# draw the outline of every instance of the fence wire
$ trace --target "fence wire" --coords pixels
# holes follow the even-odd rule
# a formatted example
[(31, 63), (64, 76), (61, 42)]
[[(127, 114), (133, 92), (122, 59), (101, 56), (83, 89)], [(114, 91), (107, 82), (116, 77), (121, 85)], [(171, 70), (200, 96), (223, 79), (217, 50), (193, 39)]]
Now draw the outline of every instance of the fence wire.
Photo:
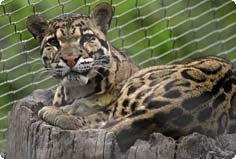
[[(222, 56), (236, 63), (236, 28), (236, 5), (230, 0), (133, 0), (102, 0), (112, 4), (114, 8), (114, 15), (110, 30), (107, 37), (114, 46), (127, 50), (129, 56), (143, 67), (154, 65), (170, 63), (178, 63), (190, 59), (210, 55), (217, 55)], [(56, 82), (48, 74), (42, 73), (43, 69), (39, 57), (39, 49), (37, 41), (32, 38), (30, 34), (26, 29), (25, 24), (27, 16), (34, 14), (40, 14), (50, 19), (61, 14), (75, 12), (89, 14), (100, 0), (9, 0), (5, 0), (0, 6), (0, 151), (2, 151), (6, 142), (7, 122), (7, 113), (16, 101), (28, 95), (34, 90), (40, 88), (49, 88), (54, 86)]]

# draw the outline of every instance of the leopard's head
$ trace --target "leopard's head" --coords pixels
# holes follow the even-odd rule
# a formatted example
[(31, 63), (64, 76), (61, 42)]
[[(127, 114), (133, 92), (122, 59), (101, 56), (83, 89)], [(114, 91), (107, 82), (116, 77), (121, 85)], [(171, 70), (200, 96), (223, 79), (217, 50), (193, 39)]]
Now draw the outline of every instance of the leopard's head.
[(89, 80), (99, 76), (105, 77), (107, 73), (104, 73), (109, 67), (111, 63), (111, 52), (109, 44), (106, 40), (105, 36), (109, 28), (112, 17), (112, 6), (107, 3), (100, 3), (95, 7), (95, 11), (90, 15), (76, 14), (66, 14), (58, 17), (50, 21), (41, 16), (35, 15), (28, 17), (27, 23), (27, 27), (34, 37), (40, 41), (41, 57), (43, 63), (46, 69), (56, 77), (64, 80), (68, 82), (77, 82), (83, 85), (87, 84)]

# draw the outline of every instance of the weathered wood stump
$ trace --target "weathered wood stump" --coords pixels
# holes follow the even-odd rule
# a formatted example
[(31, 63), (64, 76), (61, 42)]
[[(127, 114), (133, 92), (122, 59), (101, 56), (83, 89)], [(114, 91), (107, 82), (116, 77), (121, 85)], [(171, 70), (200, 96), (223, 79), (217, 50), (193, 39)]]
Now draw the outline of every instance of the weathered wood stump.
[(229, 134), (223, 135), (215, 139), (209, 138), (203, 135), (196, 133), (191, 134), (176, 141), (172, 138), (166, 137), (159, 133), (155, 133), (151, 135), (149, 141), (136, 140), (136, 142), (130, 149), (123, 153), (121, 152), (119, 147), (116, 142), (116, 138), (112, 132), (107, 132), (103, 130), (86, 130), (68, 131), (49, 125), (37, 118), (37, 114), (38, 110), (45, 105), (50, 105), (53, 92), (44, 90), (38, 90), (33, 93), (33, 95), (17, 102), (9, 114), (9, 122), (7, 143), (6, 152), (6, 158), (9, 159), (121, 159), (125, 158), (132, 159), (192, 159), (196, 158), (207, 159), (232, 159), (236, 151), (236, 134)]

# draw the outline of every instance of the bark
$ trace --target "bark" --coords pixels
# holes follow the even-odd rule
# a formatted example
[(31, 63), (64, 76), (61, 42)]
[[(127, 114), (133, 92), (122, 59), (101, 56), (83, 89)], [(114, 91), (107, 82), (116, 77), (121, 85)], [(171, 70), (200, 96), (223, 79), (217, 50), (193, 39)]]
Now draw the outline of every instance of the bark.
[(75, 130), (77, 131), (64, 130), (50, 125), (38, 119), (37, 114), (38, 110), (45, 105), (51, 105), (53, 93), (51, 91), (41, 90), (36, 90), (32, 96), (25, 98), (16, 103), (13, 108), (8, 117), (9, 124), (6, 151), (6, 158), (9, 159), (84, 159), (122, 159), (126, 158), (131, 159), (191, 159), (195, 158), (208, 159), (232, 159), (236, 151), (236, 134), (225, 134), (215, 139), (209, 138), (203, 135), (196, 133), (191, 134), (176, 141), (159, 133), (152, 133), (148, 141), (137, 140), (135, 144), (129, 148), (126, 152), (122, 153), (116, 141), (116, 138), (112, 132), (107, 132), (104, 130), (97, 130), (93, 129), (87, 130)]

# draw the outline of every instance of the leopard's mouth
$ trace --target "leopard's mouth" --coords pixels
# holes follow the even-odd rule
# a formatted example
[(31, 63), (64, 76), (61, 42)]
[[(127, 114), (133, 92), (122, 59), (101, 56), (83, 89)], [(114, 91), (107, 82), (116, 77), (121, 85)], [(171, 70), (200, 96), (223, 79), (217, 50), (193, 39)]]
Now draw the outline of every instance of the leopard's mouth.
[(73, 81), (80, 80), (81, 76), (87, 76), (91, 70), (92, 69), (91, 65), (92, 67), (92, 64), (84, 62), (81, 63), (83, 64), (79, 63), (72, 68), (68, 69), (65, 75), (63, 76), (65, 77), (69, 80)]

